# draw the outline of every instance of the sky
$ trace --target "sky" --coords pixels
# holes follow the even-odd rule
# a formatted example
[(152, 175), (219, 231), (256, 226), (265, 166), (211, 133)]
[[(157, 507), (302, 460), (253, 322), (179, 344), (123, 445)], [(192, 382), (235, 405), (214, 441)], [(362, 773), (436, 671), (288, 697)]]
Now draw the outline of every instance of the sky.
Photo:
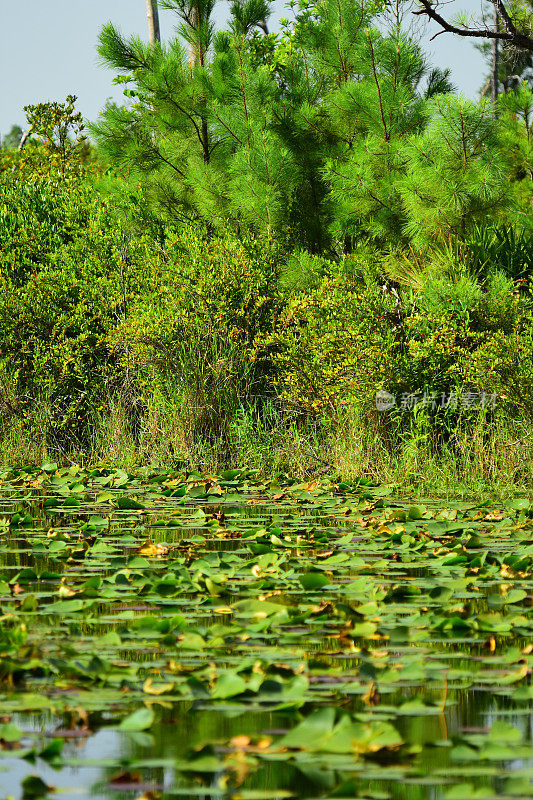
[[(99, 30), (109, 20), (127, 34), (137, 34), (147, 39), (146, 0), (90, 0), (84, 3), (77, 0), (16, 0), (10, 3), (2, 1), (0, 40), (0, 135), (5, 135), (14, 123), (24, 127), (25, 117), (23, 106), (51, 100), (63, 101), (69, 93), (78, 96), (77, 106), (87, 120), (94, 120), (108, 98), (121, 99), (121, 89), (111, 84), (114, 74), (100, 65), (96, 49)], [(427, 27), (422, 40), (435, 65), (451, 68), (454, 85), (467, 96), (474, 97), (482, 86), (485, 69), (481, 56), (467, 39), (444, 33), (431, 43), (428, 38), (439, 29)], [(478, 12), (481, 0), (455, 0), (448, 11), (450, 15), (464, 9), (473, 13)], [(175, 17), (172, 12), (161, 11), (162, 38), (168, 40), (172, 35)], [(280, 17), (290, 16), (281, 0), (275, 0), (271, 28), (275, 29)], [(218, 26), (223, 24), (229, 3), (225, 0), (219, 0), (215, 13)]]

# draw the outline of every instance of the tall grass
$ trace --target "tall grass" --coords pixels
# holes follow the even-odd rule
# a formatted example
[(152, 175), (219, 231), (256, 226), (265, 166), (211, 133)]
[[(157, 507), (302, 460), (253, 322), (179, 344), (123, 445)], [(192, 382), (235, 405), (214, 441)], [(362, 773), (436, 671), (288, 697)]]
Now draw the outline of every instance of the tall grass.
[(189, 388), (169, 380), (154, 390), (133, 419), (130, 398), (116, 391), (90, 421), (91, 438), (87, 447), (74, 446), (67, 452), (53, 440), (43, 404), (36, 403), (31, 416), (6, 415), (0, 427), (0, 466), (40, 463), (49, 458), (63, 462), (110, 464), (134, 472), (137, 467), (192, 469), (214, 472), (234, 466), (253, 468), (268, 476), (282, 472), (303, 480), (334, 473), (347, 478), (366, 477), (377, 483), (393, 485), (398, 493), (413, 496), (467, 497), (489, 495), (501, 497), (533, 493), (533, 423), (529, 418), (510, 418), (502, 407), (488, 414), (481, 410), (474, 415), (439, 428), (429, 414), (414, 414), (407, 421), (354, 407), (321, 418), (303, 419), (278, 408), (272, 400), (255, 400), (239, 406), (233, 393), (222, 427), (206, 428), (205, 394), (194, 408)]
[(229, 423), (223, 439), (217, 440), (194, 432), (191, 427), (189, 410), (183, 411), (183, 398), (178, 392), (155, 395), (140, 425), (137, 437), (133, 436), (127, 417), (117, 400), (111, 405), (109, 415), (100, 419), (95, 431), (92, 459), (133, 469), (137, 464), (216, 471), (235, 466), (254, 468), (267, 475), (283, 472), (304, 480), (332, 472), (350, 479), (364, 476), (378, 483), (394, 485), (400, 493), (419, 496), (466, 497), (485, 495), (509, 496), (533, 491), (533, 425), (529, 419), (509, 419), (503, 410), (489, 417), (483, 410), (442, 433), (428, 416), (414, 416), (409, 424), (387, 428), (379, 414), (354, 408), (323, 419), (301, 420), (294, 414), (283, 413), (271, 402), (240, 408)]
[(396, 428), (384, 435), (377, 414), (363, 414), (357, 411), (348, 411), (335, 425), (325, 445), (337, 472), (347, 477), (365, 476), (382, 483), (396, 484), (399, 491), (420, 495), (427, 494), (454, 497), (493, 494), (500, 496), (533, 492), (533, 424), (528, 418), (509, 418), (503, 409), (490, 416), (481, 408), (476, 415), (460, 421), (454, 426), (440, 431), (428, 416), (420, 415), (412, 419), (411, 424)]

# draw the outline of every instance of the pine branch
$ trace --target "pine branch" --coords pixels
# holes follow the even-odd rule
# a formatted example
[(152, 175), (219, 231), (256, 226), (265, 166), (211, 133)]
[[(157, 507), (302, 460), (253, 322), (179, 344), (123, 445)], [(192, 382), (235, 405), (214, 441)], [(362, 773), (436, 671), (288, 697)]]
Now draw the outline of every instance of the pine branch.
[(498, 31), (485, 28), (471, 28), (458, 26), (447, 21), (438, 11), (439, 0), (433, 4), (430, 0), (419, 0), (422, 8), (412, 13), (416, 15), (424, 15), (438, 24), (442, 28), (430, 39), (432, 40), (444, 32), (449, 32), (464, 37), (469, 37), (503, 41), (516, 47), (516, 48), (533, 52), (533, 37), (526, 32), (517, 30), (508, 12), (503, 0), (490, 0), (494, 5), (502, 22), (504, 30)]
[(104, 64), (116, 69), (127, 72), (143, 67), (147, 66), (142, 49), (142, 44), (134, 39), (126, 41), (116, 27), (110, 23), (102, 28), (99, 38), (98, 52), (101, 57)]

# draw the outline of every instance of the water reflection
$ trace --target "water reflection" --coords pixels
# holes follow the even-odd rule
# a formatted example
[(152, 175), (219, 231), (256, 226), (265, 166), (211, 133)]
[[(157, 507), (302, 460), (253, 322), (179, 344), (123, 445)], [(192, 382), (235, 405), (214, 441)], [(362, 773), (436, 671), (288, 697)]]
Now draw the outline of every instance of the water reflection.
[[(452, 781), (462, 776), (479, 791), (503, 793), (507, 784), (500, 772), (533, 768), (533, 763), (523, 758), (471, 763), (453, 756), (452, 743), (462, 735), (486, 732), (502, 718), (523, 733), (524, 743), (533, 742), (533, 724), (529, 706), (497, 693), (488, 677), (486, 641), (456, 631), (419, 639), (406, 621), (418, 605), (420, 596), (409, 592), (411, 586), (423, 587), (431, 572), (416, 562), (417, 554), (405, 552), (405, 560), (391, 560), (379, 575), (381, 585), (391, 591), (388, 608), (395, 616), (387, 642), (389, 663), (409, 665), (414, 655), (441, 662), (442, 680), (427, 682), (424, 671), (417, 675), (416, 666), (395, 684), (380, 686), (380, 674), (372, 654), (375, 641), (361, 639), (354, 652), (339, 652), (338, 619), (308, 620), (285, 628), (282, 648), (269, 635), (203, 656), (204, 660), (229, 669), (244, 656), (305, 660), (315, 686), (324, 689), (312, 703), (335, 702), (343, 712), (392, 721), (409, 748), (370, 757), (320, 755), (288, 761), (278, 753), (263, 758), (229, 742), (241, 738), (275, 737), (295, 726), (294, 711), (272, 711), (266, 703), (229, 701), (217, 708), (205, 700), (171, 701), (156, 697), (146, 699), (157, 715), (149, 731), (117, 731), (116, 709), (88, 710), (75, 706), (61, 716), (38, 712), (9, 715), (25, 734), (20, 745), (42, 749), (54, 736), (65, 739), (60, 770), (38, 757), (25, 761), (7, 747), (0, 751), (0, 796), (21, 800), (24, 778), (36, 774), (65, 800), (152, 800), (176, 797), (270, 799), (282, 798), (363, 797), (378, 800), (442, 800)], [(127, 568), (143, 539), (175, 547), (196, 539), (204, 553), (241, 553), (244, 549), (241, 539), (213, 539), (211, 530), (196, 517), (198, 506), (179, 509), (180, 528), (154, 524), (160, 514), (157, 510), (129, 520), (125, 515), (109, 522), (105, 534), (108, 550), (92, 562), (54, 557), (40, 544), (55, 527), (80, 537), (80, 522), (89, 521), (92, 512), (85, 510), (44, 516), (41, 500), (2, 499), (0, 514), (10, 515), (22, 508), (33, 515), (32, 527), (12, 531), (0, 550), (0, 567), (6, 581), (23, 569), (34, 569), (40, 580), (29, 579), (24, 588), (39, 598), (41, 612), (53, 601), (46, 591), (63, 576), (70, 580), (96, 575), (105, 577)], [(67, 636), (85, 641), (112, 631), (125, 633), (118, 656), (125, 661), (159, 669), (169, 654), (158, 640), (150, 644), (148, 632), (138, 641), (127, 639), (128, 623), (120, 620), (120, 612), (130, 611), (136, 616), (154, 612), (154, 598), (134, 604), (128, 594), (125, 604), (95, 604), (86, 619), (64, 621), (43, 612), (39, 618), (53, 650), (55, 639)], [(303, 530), (341, 535), (350, 530), (350, 523), (329, 513), (285, 507), (224, 507), (225, 525), (262, 527), (277, 519), (294, 535)], [(232, 616), (215, 614), (211, 606), (200, 607), (194, 594), (184, 593), (167, 601), (164, 610), (182, 614), (200, 626), (229, 625)], [(360, 692), (333, 695), (344, 678), (352, 681), (355, 677), (379, 688), (375, 705)], [(474, 596), (456, 594), (468, 615), (485, 613), (490, 586)], [(417, 699), (443, 708), (442, 713), (397, 714), (398, 706)], [(324, 590), (325, 601), (347, 602), (338, 591), (357, 573), (346, 569), (340, 582)], [(301, 591), (296, 572), (282, 592), (288, 606), (298, 606)], [(200, 755), (204, 752), (217, 759), (221, 767), (200, 769), (188, 760), (191, 751)], [(376, 576), (373, 560), (380, 562), (380, 544), (366, 551), (367, 565), (356, 574)], [(199, 654), (180, 651), (181, 664), (195, 666)], [(47, 677), (36, 677), (32, 690), (46, 689)], [(520, 649), (528, 643), (522, 636), (506, 638)], [(360, 552), (356, 535), (344, 553)], [(207, 520), (222, 508), (205, 506)], [(299, 710), (304, 715), (311, 711), (311, 701)], [(58, 686), (69, 697), (70, 685)], [(447, 677), (451, 667), (456, 676)]]

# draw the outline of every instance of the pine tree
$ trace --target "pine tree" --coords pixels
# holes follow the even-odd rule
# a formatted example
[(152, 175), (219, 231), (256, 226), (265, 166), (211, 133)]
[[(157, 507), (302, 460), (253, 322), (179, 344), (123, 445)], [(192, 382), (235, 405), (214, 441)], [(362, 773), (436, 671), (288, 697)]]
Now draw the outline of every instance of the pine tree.
[(422, 133), (412, 138), (403, 149), (401, 156), (407, 167), (398, 187), (405, 212), (404, 231), (412, 242), (422, 247), (431, 241), (440, 241), (455, 237), (464, 239), (475, 224), (496, 214), (506, 201), (509, 189), (498, 126), (491, 101), (474, 102), (455, 95), (437, 96), (429, 103), (424, 112), (427, 123)]
[[(350, 0), (300, 1), (294, 24), (287, 24), (279, 36), (261, 33), (269, 12), (266, 0), (235, 0), (228, 30), (215, 33), (212, 20), (214, 0), (165, 0), (161, 5), (174, 11), (179, 19), (178, 37), (167, 45), (149, 46), (134, 38), (126, 40), (112, 24), (102, 30), (99, 51), (105, 63), (122, 74), (129, 106), (108, 105), (93, 131), (100, 148), (132, 181), (142, 184), (144, 193), (156, 209), (173, 217), (203, 219), (212, 228), (231, 226), (319, 254), (346, 251), (356, 239), (369, 236), (382, 241), (429, 242), (465, 225), (471, 213), (477, 218), (493, 212), (505, 196), (498, 146), (486, 109), (443, 100), (450, 89), (448, 74), (430, 70), (417, 44), (397, 27), (386, 34), (376, 24), (382, 0), (357, 5)], [(456, 126), (466, 120), (475, 146), (465, 165)], [(433, 165), (423, 161), (430, 152)]]

